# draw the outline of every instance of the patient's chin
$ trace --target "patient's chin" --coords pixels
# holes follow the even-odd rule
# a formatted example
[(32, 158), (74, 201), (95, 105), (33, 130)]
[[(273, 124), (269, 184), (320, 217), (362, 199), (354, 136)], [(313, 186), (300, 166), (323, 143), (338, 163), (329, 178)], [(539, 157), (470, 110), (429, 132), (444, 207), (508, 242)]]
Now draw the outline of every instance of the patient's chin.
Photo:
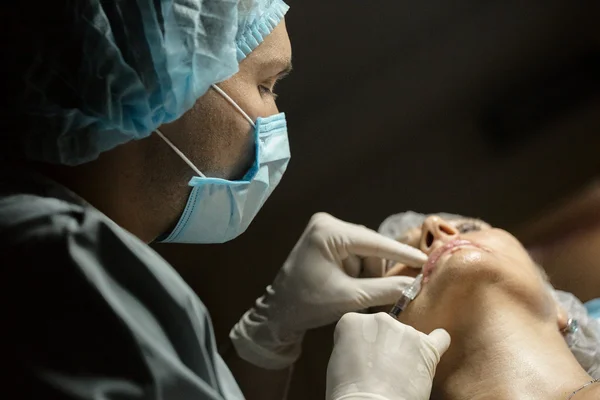
[[(438, 299), (468, 300), (469, 287), (477, 286), (479, 288), (487, 282), (493, 283), (500, 281), (506, 271), (499, 264), (491, 254), (474, 249), (465, 249), (446, 257), (443, 261), (433, 272), (423, 290), (428, 292), (428, 297), (433, 300)], [(396, 264), (386, 272), (385, 277), (394, 276), (408, 276), (415, 277), (423, 271), (400, 264)], [(394, 304), (371, 307), (370, 312), (389, 312)]]
[(458, 285), (465, 288), (471, 285), (480, 285), (485, 282), (495, 283), (505, 278), (507, 274), (507, 268), (500, 263), (493, 255), (484, 251), (472, 249), (462, 249), (444, 260), (439, 264), (427, 278), (427, 285), (433, 288), (439, 289), (443, 289), (448, 286)]
[[(447, 323), (446, 319), (455, 313), (456, 307), (463, 309), (469, 305), (477, 295), (486, 292), (485, 288), (507, 278), (506, 273), (506, 268), (501, 266), (493, 255), (478, 250), (468, 249), (454, 254), (450, 257), (446, 257), (433, 272), (423, 287), (421, 292), (402, 315), (401, 319), (410, 325), (414, 322), (412, 317), (417, 316), (420, 320), (423, 315), (440, 316), (439, 322)], [(410, 268), (391, 268), (386, 276), (402, 275), (407, 276), (414, 276), (421, 271)], [(372, 307), (371, 312), (390, 312), (392, 304), (379, 307)]]

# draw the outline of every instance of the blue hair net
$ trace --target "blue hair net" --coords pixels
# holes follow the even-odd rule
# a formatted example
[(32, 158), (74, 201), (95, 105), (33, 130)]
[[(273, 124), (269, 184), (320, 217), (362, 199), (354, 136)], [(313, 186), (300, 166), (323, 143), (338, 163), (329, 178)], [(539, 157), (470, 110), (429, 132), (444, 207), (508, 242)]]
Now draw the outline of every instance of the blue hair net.
[(289, 6), (281, 0), (251, 0), (245, 2), (242, 0), (240, 7), (240, 16), (238, 24), (239, 27), (236, 39), (238, 61), (242, 60), (256, 48), (273, 30), (281, 21), (288, 10)]
[(9, 144), (1, 145), (0, 158), (16, 157), (74, 166), (95, 159), (101, 153), (131, 140), (147, 137), (159, 126), (179, 118), (207, 91), (211, 84), (225, 80), (237, 72), (240, 54), (247, 55), (272, 31), (287, 10), (287, 6), (279, 0), (152, 0), (122, 1), (118, 0), (60, 0), (41, 3), (40, 7), (21, 5), (8, 11), (9, 19), (24, 24), (24, 28), (15, 22), (13, 31), (21, 40), (2, 39), (15, 55), (10, 60), (15, 79), (12, 92), (8, 91), (12, 104), (9, 112), (17, 114), (13, 129), (6, 129), (0, 140)]

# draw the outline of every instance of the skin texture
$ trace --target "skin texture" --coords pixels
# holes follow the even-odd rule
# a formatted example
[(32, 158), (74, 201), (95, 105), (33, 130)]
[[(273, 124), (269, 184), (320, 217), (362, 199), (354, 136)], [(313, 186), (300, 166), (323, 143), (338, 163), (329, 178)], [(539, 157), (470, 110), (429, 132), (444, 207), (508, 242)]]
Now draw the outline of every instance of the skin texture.
[[(446, 252), (440, 257), (418, 296), (399, 317), (400, 321), (426, 333), (443, 326), (452, 336), (452, 345), (438, 366), (431, 399), (565, 399), (569, 393), (591, 379), (579, 365), (566, 345), (561, 329), (566, 326), (567, 317), (550, 296), (544, 285), (545, 277), (516, 238), (507, 232), (483, 223), (464, 225), (462, 220), (447, 221), (433, 215), (403, 240), (429, 254), (455, 239), (466, 239), (479, 246), (465, 246), (452, 253)], [(402, 274), (408, 271), (403, 265), (396, 265), (387, 274)], [(583, 399), (597, 395), (597, 388), (590, 388), (589, 392), (578, 394)]]
[[(195, 174), (191, 169), (155, 132), (147, 138), (137, 141), (131, 141), (103, 154), (95, 161), (75, 167), (40, 165), (39, 170), (75, 192), (120, 225), (147, 243), (171, 229), (175, 225), (185, 206), (191, 189), (187, 184)], [(161, 132), (179, 148), (205, 176), (232, 179), (240, 179), (250, 167), (254, 159), (254, 144), (253, 129), (247, 120), (215, 90), (209, 89), (207, 93), (196, 102), (193, 108), (176, 121), (160, 127)], [(291, 46), (285, 23), (283, 20), (264, 41), (240, 63), (239, 73), (218, 85), (255, 121), (258, 117), (267, 117), (279, 112), (273, 91), (277, 82), (291, 70)]]

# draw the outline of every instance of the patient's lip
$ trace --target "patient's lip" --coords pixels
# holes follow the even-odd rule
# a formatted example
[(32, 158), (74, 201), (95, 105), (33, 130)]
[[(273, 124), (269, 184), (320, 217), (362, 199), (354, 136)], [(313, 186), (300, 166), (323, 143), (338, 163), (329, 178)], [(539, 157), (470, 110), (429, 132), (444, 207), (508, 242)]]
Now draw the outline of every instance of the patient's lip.
[(449, 242), (435, 250), (430, 254), (428, 260), (423, 267), (423, 272), (424, 282), (427, 282), (429, 277), (432, 273), (436, 266), (437, 261), (441, 258), (441, 256), (455, 248), (466, 246), (473, 246), (484, 250), (486, 250), (479, 245), (470, 241), (462, 239), (459, 239)]

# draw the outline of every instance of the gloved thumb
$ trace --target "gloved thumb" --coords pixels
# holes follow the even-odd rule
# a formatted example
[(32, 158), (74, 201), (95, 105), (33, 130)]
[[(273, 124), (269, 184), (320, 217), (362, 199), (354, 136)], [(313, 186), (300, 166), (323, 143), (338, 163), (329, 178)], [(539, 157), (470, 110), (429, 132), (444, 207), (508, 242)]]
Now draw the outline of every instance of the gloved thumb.
[(403, 276), (391, 276), (393, 277), (354, 279), (355, 285), (353, 289), (356, 294), (357, 306), (364, 309), (372, 307), (395, 304), (397, 300), (401, 297), (402, 291), (413, 283), (415, 278)]
[(436, 364), (439, 363), (440, 359), (443, 355), (448, 349), (451, 342), (451, 338), (448, 332), (444, 329), (440, 329), (433, 330), (428, 336), (429, 340), (431, 344), (437, 352), (437, 357)]

